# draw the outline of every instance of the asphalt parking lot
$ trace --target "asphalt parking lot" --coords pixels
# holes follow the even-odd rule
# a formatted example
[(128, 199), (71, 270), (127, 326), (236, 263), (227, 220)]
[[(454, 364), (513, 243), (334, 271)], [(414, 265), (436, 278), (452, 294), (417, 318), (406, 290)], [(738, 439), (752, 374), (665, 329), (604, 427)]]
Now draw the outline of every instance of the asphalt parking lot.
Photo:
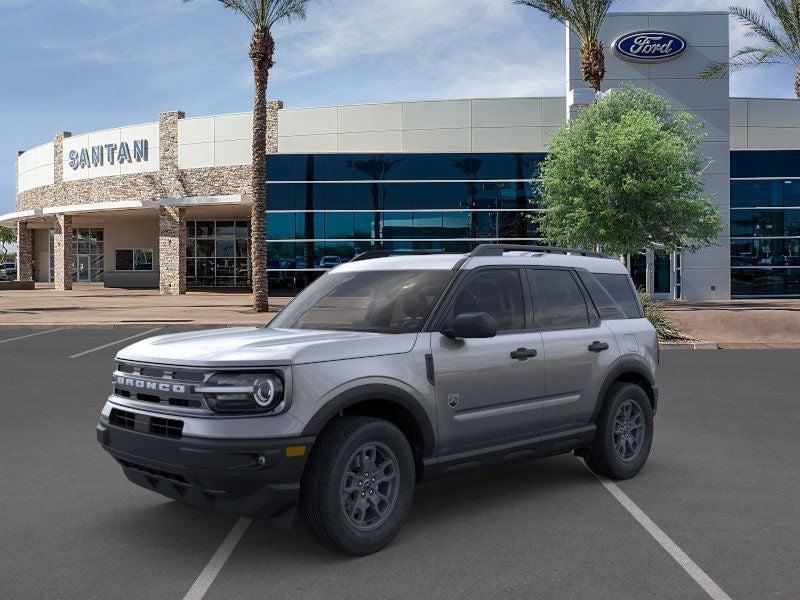
[[(298, 523), (288, 532), (252, 521), (211, 583), (203, 598), (471, 598), (618, 599), (649, 598), (780, 599), (800, 597), (800, 522), (798, 518), (800, 435), (800, 351), (746, 350), (708, 351), (662, 351), (661, 396), (654, 446), (647, 466), (637, 478), (618, 483), (618, 489), (714, 583), (719, 591), (706, 592), (652, 534), (574, 456), (563, 456), (447, 478), (419, 486), (408, 522), (392, 545), (378, 554), (356, 560), (317, 546)], [(108, 390), (115, 352), (126, 344), (124, 338), (154, 334), (153, 327), (105, 329), (0, 329), (0, 591), (1, 598), (184, 598), (206, 569), (238, 520), (174, 502), (132, 485), (95, 440), (94, 426)]]

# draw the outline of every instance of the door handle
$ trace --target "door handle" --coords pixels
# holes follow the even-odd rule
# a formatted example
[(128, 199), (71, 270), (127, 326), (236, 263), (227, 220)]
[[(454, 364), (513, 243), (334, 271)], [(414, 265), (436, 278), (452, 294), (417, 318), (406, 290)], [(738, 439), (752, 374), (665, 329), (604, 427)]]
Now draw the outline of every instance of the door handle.
[(588, 347), (588, 350), (592, 352), (598, 353), (605, 350), (609, 349), (609, 344), (597, 341), (593, 341)]
[(510, 357), (515, 360), (524, 361), (529, 358), (537, 356), (537, 350), (533, 349), (521, 348), (516, 349), (518, 350), (510, 352)]

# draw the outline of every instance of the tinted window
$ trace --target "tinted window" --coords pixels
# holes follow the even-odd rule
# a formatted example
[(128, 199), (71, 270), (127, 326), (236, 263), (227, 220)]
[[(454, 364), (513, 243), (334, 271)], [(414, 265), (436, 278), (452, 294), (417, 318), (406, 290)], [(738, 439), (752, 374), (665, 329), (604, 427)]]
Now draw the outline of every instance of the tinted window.
[(637, 299), (633, 290), (628, 276), (623, 274), (609, 274), (595, 273), (594, 276), (597, 280), (606, 290), (615, 301), (622, 309), (628, 318), (641, 318), (642, 314)]
[(565, 270), (541, 270), (537, 269), (529, 271), (535, 287), (534, 296), (541, 322), (537, 324), (543, 329), (554, 329), (581, 328), (589, 326), (589, 318), (586, 303), (577, 283), (570, 272)]
[[(419, 331), (454, 273), (449, 270), (414, 271), (406, 270), (386, 271), (330, 272), (313, 283), (275, 317), (270, 324), (271, 328), (334, 330), (388, 333), (411, 333)], [(326, 255), (335, 254), (326, 249)]]
[(525, 328), (524, 313), (524, 307), (521, 282), (518, 270), (514, 269), (493, 269), (478, 273), (470, 277), (467, 281), (459, 290), (456, 297), (448, 321), (450, 326), (455, 317), (462, 313), (475, 312), (484, 312), (489, 314), (497, 321), (497, 332), (521, 330)]
[(589, 293), (596, 308), (603, 319), (626, 319), (627, 316), (622, 308), (618, 303), (594, 276), (593, 274), (586, 272), (579, 272), (579, 276)]

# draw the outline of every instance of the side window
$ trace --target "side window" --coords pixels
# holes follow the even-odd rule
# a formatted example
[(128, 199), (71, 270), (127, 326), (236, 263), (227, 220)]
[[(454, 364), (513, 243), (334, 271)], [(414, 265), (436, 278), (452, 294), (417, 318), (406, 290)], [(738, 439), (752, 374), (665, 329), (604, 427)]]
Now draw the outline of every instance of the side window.
[(578, 285), (570, 271), (564, 270), (532, 269), (528, 271), (535, 289), (531, 291), (534, 298), (534, 304), (540, 316), (539, 329), (559, 329), (584, 328), (589, 326), (589, 315), (584, 297)]
[(588, 291), (596, 308), (602, 318), (607, 320), (624, 319), (628, 318), (624, 310), (599, 281), (598, 281), (593, 274), (586, 271), (578, 271), (579, 277)]
[(451, 322), (459, 314), (470, 312), (484, 312), (489, 314), (496, 320), (498, 332), (521, 330), (525, 327), (523, 295), (519, 271), (515, 269), (493, 269), (479, 272), (471, 276), (458, 291), (448, 320)]
[(613, 274), (595, 273), (594, 276), (621, 308), (628, 318), (641, 318), (642, 316), (639, 304), (628, 276), (624, 274)]

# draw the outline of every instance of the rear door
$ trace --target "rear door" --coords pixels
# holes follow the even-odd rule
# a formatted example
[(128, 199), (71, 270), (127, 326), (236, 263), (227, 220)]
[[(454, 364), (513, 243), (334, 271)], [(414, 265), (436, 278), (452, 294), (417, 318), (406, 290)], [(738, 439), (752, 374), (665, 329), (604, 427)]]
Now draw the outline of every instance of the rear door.
[(445, 327), (459, 314), (465, 312), (487, 312), (494, 318), (497, 324), (497, 336), (484, 339), (451, 339), (438, 332), (432, 332), (431, 343), (434, 366), (437, 409), (441, 455), (502, 442), (536, 437), (541, 429), (542, 409), (539, 403), (544, 393), (544, 371), (542, 335), (532, 330), (532, 320), (524, 273), (518, 267), (502, 268), (478, 268), (470, 273), (455, 291), (446, 307), (443, 323)]
[(537, 325), (542, 334), (545, 357), (545, 398), (543, 404), (543, 433), (568, 429), (586, 424), (591, 420), (596, 404), (596, 398), (606, 372), (619, 355), (614, 335), (602, 322), (573, 269), (530, 268), (526, 270), (533, 300), (533, 307)]

